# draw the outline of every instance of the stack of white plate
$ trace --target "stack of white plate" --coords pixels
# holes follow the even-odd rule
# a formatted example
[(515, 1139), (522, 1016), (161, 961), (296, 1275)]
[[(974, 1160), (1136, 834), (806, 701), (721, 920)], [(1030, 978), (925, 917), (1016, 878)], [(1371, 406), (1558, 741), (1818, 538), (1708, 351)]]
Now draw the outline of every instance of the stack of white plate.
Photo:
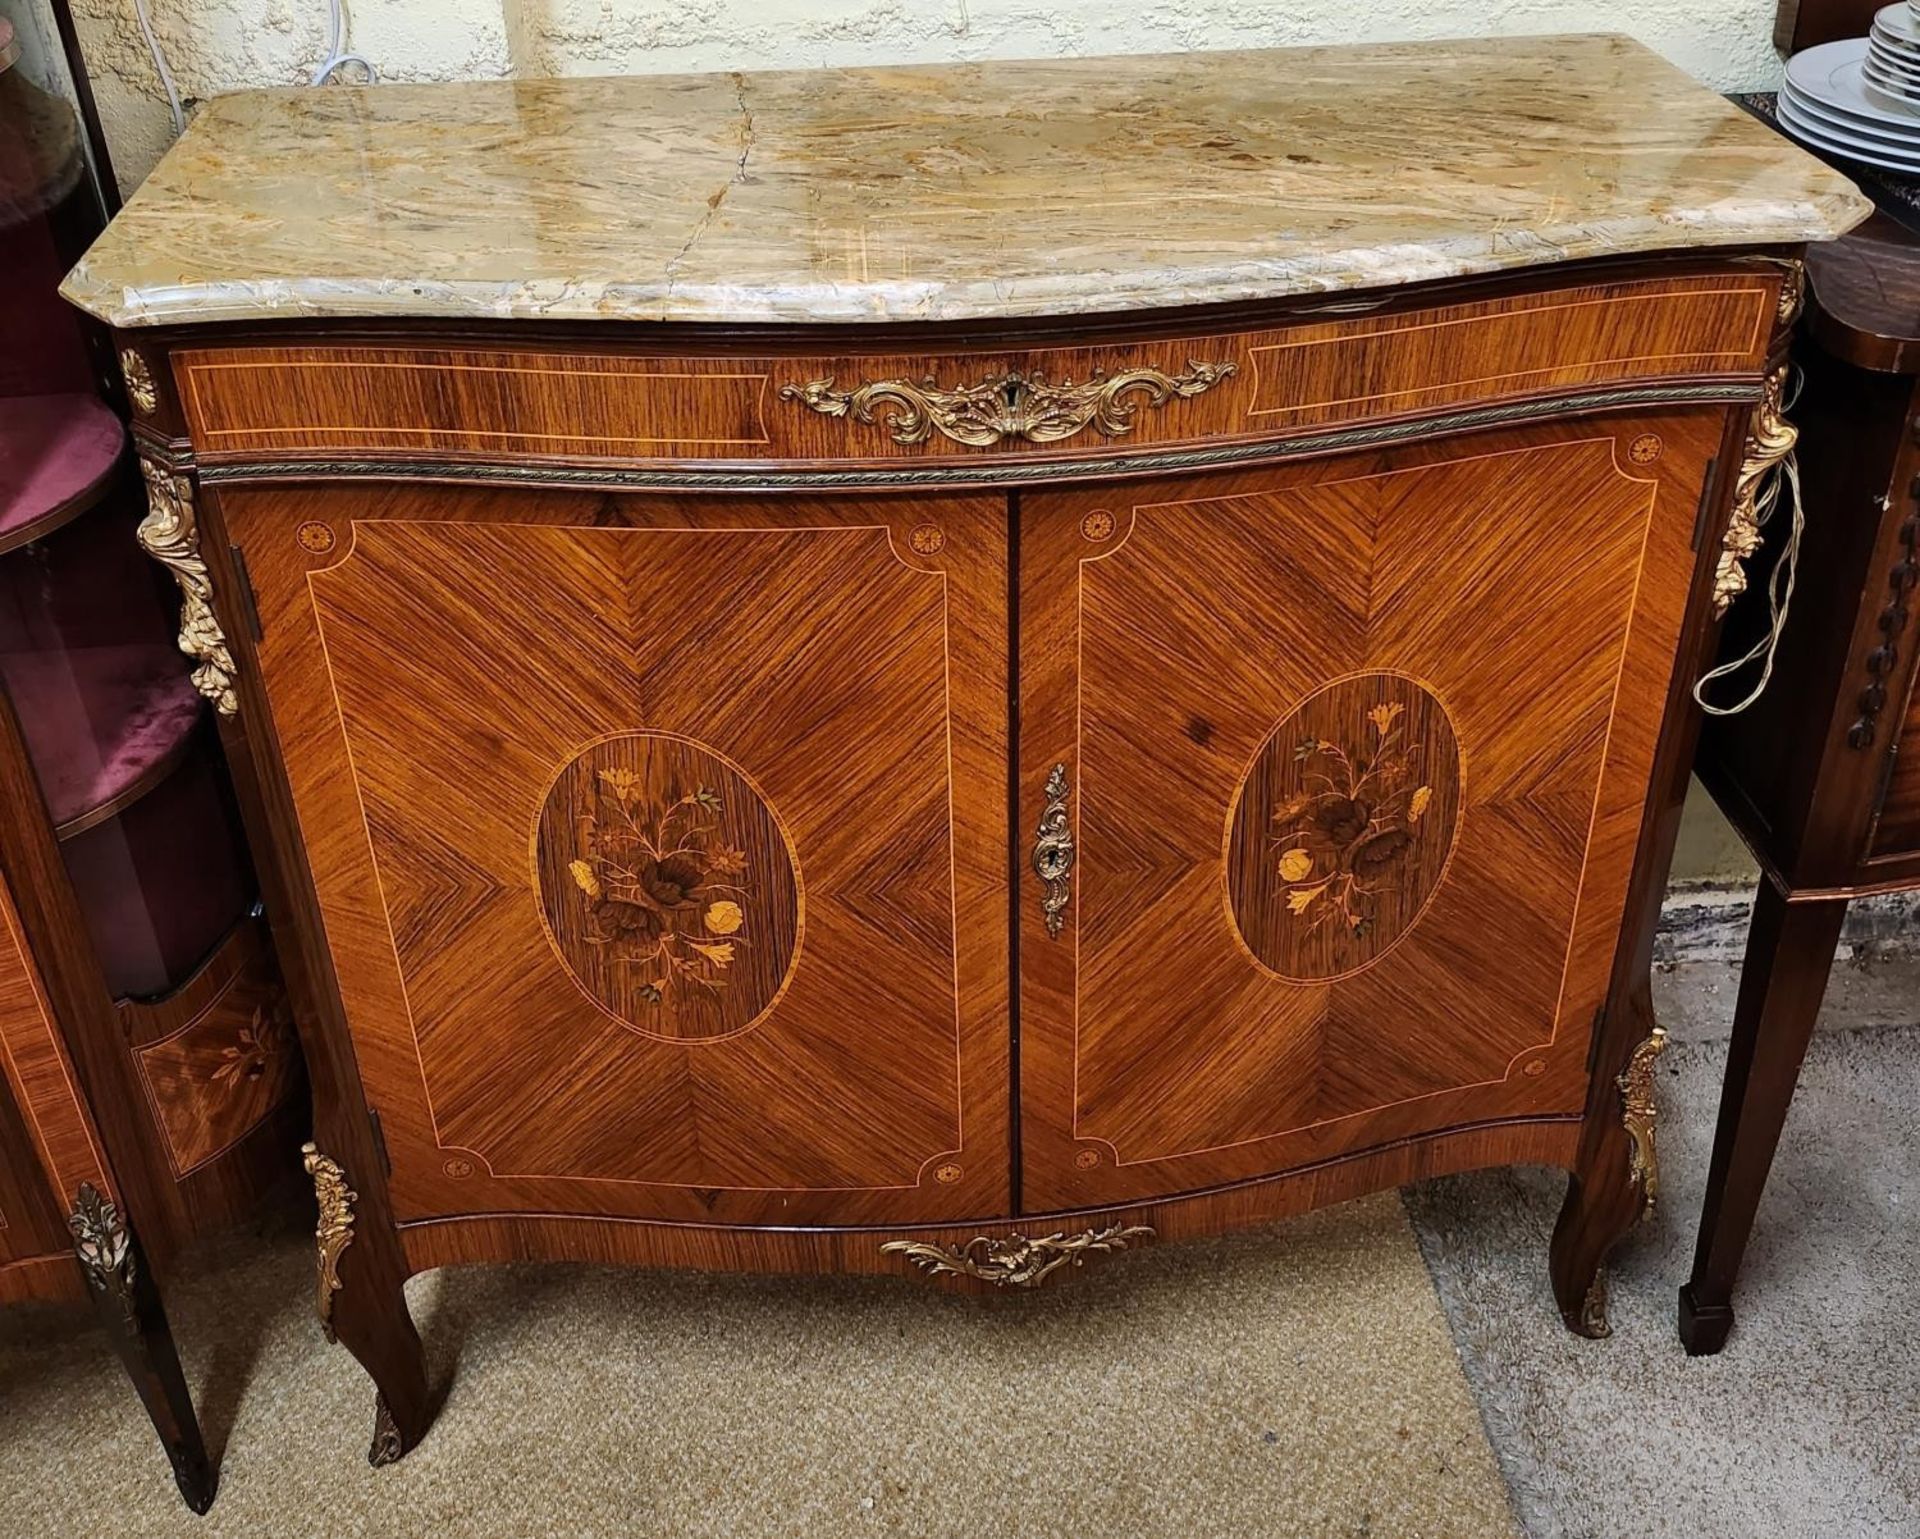
[(1871, 37), (1833, 42), (1806, 50), (1790, 59), (1777, 105), (1781, 125), (1808, 145), (1842, 157), (1900, 173), (1920, 175), (1920, 0), (1900, 0), (1877, 13)]
[(1889, 5), (1876, 14), (1868, 41), (1868, 52), (1863, 68), (1863, 77), (1867, 85), (1906, 104), (1920, 103), (1920, 6), (1910, 0), (1902, 4)]

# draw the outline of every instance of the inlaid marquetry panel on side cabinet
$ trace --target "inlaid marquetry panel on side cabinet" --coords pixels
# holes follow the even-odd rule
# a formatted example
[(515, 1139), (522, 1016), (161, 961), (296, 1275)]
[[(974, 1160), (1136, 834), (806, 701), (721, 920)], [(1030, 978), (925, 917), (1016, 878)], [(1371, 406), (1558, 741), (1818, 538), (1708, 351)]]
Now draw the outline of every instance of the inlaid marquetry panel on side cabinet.
[(684, 349), (676, 356), (458, 345), (188, 347), (173, 356), (173, 373), (201, 465), (266, 458), (303, 462), (452, 458), (511, 463), (558, 459), (627, 462), (961, 462), (988, 452), (1081, 456), (1156, 445), (1231, 444), (1458, 409), (1486, 410), (1557, 393), (1752, 374), (1764, 359), (1779, 296), (1779, 269), (1751, 266), (1694, 275), (1585, 285), (1416, 307), (1382, 298), (1382, 314), (1352, 314), (1233, 330), (1142, 337), (1100, 345), (1032, 343), (998, 350), (934, 348), (921, 352), (768, 355), (736, 342), (737, 357)]
[(402, 1223), (473, 1212), (563, 1212), (739, 1223), (879, 1222), (1002, 1213), (1008, 1205), (1007, 529), (998, 497), (746, 501), (380, 485), (326, 490), (226, 488), (214, 499), (226, 534), (244, 554), (259, 606), (257, 656), (361, 1077), (392, 1163), (391, 1198)]
[(1590, 1032), (1607, 994), (1692, 567), (1699, 489), (1723, 436), (1720, 410), (1602, 417), (1257, 471), (1029, 494), (1021, 500), (1021, 823), (1039, 827), (1057, 766), (1069, 788), (1075, 859), (1061, 933), (1050, 936), (1037, 880), (1022, 899), (1021, 1092), (1025, 1204), (1043, 1212), (1198, 1190), (1480, 1123), (1580, 1117), (1587, 1102)]

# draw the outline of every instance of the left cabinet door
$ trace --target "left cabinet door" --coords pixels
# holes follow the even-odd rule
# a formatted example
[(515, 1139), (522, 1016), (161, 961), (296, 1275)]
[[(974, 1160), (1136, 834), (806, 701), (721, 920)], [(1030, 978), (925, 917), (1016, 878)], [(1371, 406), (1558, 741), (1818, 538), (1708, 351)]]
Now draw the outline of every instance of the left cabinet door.
[(385, 485), (223, 490), (212, 502), (252, 581), (260, 629), (254, 651), (365, 1090), (382, 1119), (400, 1221), (467, 1213), (560, 1213), (727, 1223), (845, 1224), (1000, 1214), (1008, 1204), (1007, 535), (1004, 502), (986, 498), (731, 500)]

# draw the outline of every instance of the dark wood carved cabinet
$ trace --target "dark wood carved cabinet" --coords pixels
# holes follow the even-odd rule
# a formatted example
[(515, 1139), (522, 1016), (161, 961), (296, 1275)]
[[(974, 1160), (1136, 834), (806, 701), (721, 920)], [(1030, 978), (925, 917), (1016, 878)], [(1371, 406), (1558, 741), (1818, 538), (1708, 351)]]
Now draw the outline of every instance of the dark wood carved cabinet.
[[(384, 1463), (414, 1445), (430, 1418), (420, 1349), (401, 1284), (441, 1264), (547, 1257), (735, 1268), (920, 1272), (963, 1286), (1030, 1285), (1093, 1256), (1283, 1215), (1419, 1177), (1509, 1161), (1573, 1173), (1551, 1262), (1560, 1309), (1575, 1330), (1605, 1332), (1602, 1260), (1655, 1192), (1651, 935), (1694, 741), (1685, 709), (1717, 593), (1737, 586), (1754, 481), (1774, 456), (1784, 327), (1813, 220), (1654, 254), (1237, 304), (935, 323), (506, 318), (431, 312), (458, 283), (410, 282), (326, 319), (331, 286), (223, 269), (204, 291), (209, 323), (128, 298), (148, 235), (221, 207), (221, 183), (283, 99), (251, 99), (174, 156), (183, 167), (69, 283), (68, 292), (119, 325), (132, 364), (155, 382), (141, 437), (211, 598), (183, 640), (231, 682), (258, 774), (242, 778), (258, 841), (276, 851), (268, 906), (314, 1029), (320, 1313), (380, 1389), (373, 1452)], [(1615, 39), (1560, 45), (1681, 92), (1720, 137), (1796, 176), (1805, 168), (1722, 104)], [(754, 117), (760, 180), (731, 181), (695, 239), (743, 229), (755, 191), (798, 176), (806, 198), (826, 184), (782, 164), (780, 108)], [(1266, 100), (1275, 62), (1216, 55), (1137, 68), (1196, 73), (1186, 92), (1154, 88), (1204, 116), (1208, 90)], [(383, 131), (400, 144), (436, 102), (492, 114), (486, 94), (404, 99)], [(567, 84), (544, 87), (570, 132), (595, 133)], [(808, 76), (754, 77), (742, 90), (805, 92)], [(170, 273), (153, 303), (173, 307), (192, 288)]]
[[(1808, 310), (1792, 353), (1799, 385), (1797, 451), (1807, 527), (1774, 677), (1753, 709), (1711, 724), (1702, 741), (1699, 775), (1756, 855), (1761, 870), (1736, 1008), (1728, 1074), (1693, 1272), (1680, 1300), (1679, 1331), (1690, 1353), (1717, 1353), (1732, 1332), (1735, 1283), (1852, 898), (1920, 889), (1920, 707), (1912, 614), (1920, 560), (1920, 236), (1882, 213), (1850, 234), (1809, 254)], [(1737, 657), (1767, 626), (1766, 603), (1744, 603), (1730, 621), (1724, 649)], [(1755, 579), (1766, 583), (1776, 551)]]

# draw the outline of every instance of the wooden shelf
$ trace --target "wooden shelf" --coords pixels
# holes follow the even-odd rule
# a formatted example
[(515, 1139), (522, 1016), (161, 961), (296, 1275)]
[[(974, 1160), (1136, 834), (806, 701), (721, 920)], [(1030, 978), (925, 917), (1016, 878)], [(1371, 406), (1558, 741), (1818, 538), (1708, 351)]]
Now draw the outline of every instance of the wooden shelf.
[(111, 486), (127, 435), (120, 419), (100, 398), (86, 392), (0, 398), (0, 554), (47, 534), (98, 503)]
[(9, 654), (0, 664), (59, 838), (67, 840), (115, 815), (161, 782), (184, 755), (204, 706), (170, 638), (152, 642)]

